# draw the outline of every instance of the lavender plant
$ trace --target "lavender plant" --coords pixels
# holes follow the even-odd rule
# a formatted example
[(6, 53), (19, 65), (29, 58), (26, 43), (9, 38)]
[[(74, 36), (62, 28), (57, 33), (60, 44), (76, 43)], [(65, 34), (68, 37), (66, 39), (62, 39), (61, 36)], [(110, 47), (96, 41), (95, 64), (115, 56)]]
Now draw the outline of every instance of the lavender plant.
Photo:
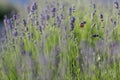
[(66, 0), (60, 1), (53, 0), (51, 1), (41, 1), (41, 3), (38, 1), (34, 1), (28, 5), (26, 17), (23, 17), (24, 15), (18, 13), (13, 15), (13, 17), (9, 18), (6, 15), (4, 21), (5, 27), (0, 44), (0, 80), (115, 80), (119, 80), (120, 68), (120, 56), (119, 54), (120, 40), (119, 13), (118, 15), (119, 9), (119, 2), (114, 2), (112, 7), (108, 5), (109, 9), (113, 9), (111, 13), (105, 9), (101, 9), (99, 4), (97, 3), (87, 1), (74, 1), (70, 2)]

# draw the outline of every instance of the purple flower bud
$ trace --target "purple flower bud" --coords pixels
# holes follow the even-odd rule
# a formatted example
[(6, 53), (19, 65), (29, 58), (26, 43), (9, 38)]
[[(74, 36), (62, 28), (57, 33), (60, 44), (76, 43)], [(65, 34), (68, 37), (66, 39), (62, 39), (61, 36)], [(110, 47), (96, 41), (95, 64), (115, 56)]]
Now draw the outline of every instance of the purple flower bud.
[(13, 34), (15, 37), (18, 36), (18, 32), (16, 31), (14, 31)]
[(17, 15), (14, 14), (13, 16), (13, 20), (16, 20), (17, 19)]
[(35, 9), (36, 11), (38, 7), (36, 3), (36, 2), (34, 2), (31, 7), (31, 9), (34, 13)]
[(114, 21), (113, 23), (116, 27), (116, 23), (118, 22)]
[(6, 22), (8, 29), (11, 30), (13, 28), (12, 21), (11, 19), (7, 19)]
[(75, 17), (72, 17), (71, 19), (71, 23), (74, 23), (75, 21)]
[(75, 10), (75, 6), (74, 5), (72, 9), (74, 13), (76, 9)]
[(103, 14), (100, 14), (100, 18), (102, 22), (103, 20)]
[(42, 33), (42, 26), (39, 26), (40, 30), (41, 35)]
[(7, 19), (7, 24), (11, 24), (11, 23), (10, 19)]
[(74, 24), (71, 24), (71, 32), (74, 28)]
[(13, 28), (12, 24), (9, 24), (8, 27), (9, 30), (12, 30)]
[(113, 23), (113, 19), (111, 17), (110, 21)]
[(56, 8), (53, 8), (52, 11), (52, 17), (55, 17)]
[(103, 19), (103, 14), (100, 14), (100, 18)]
[(26, 53), (27, 52), (23, 49), (21, 52), (22, 55), (24, 56)]
[(119, 5), (117, 1), (113, 3), (115, 4), (114, 5), (117, 10), (119, 7)]
[(69, 16), (73, 15), (72, 14), (72, 8), (70, 6), (69, 11)]
[(25, 49), (24, 48), (25, 45), (23, 41), (20, 45), (21, 49)]
[(36, 26), (39, 26), (39, 22), (37, 21), (35, 22)]
[(23, 20), (23, 25), (26, 26), (27, 24), (26, 20), (24, 18)]
[(33, 3), (35, 9), (36, 11), (38, 7), (36, 2)]
[(75, 29), (74, 28), (75, 17), (72, 17), (71, 20), (70, 24), (71, 26), (71, 30)]
[(64, 17), (62, 13), (61, 15), (61, 19), (64, 19)]
[(60, 19), (58, 15), (56, 18), (57, 23), (58, 22), (59, 22)]
[(96, 4), (93, 4), (93, 8), (95, 9), (96, 8)]
[(45, 17), (42, 13), (40, 16), (40, 20), (45, 20)]
[(56, 8), (53, 8), (52, 11), (54, 14), (56, 12)]
[(50, 16), (48, 15), (46, 17), (48, 21), (50, 18)]

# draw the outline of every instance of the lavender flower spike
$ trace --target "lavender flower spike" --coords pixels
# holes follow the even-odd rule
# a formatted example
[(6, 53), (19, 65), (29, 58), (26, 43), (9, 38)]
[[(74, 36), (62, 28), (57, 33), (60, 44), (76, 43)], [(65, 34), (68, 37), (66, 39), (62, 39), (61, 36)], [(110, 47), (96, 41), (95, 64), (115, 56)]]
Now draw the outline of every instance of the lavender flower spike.
[(23, 25), (26, 26), (27, 24), (26, 20), (24, 18), (23, 20)]
[(75, 17), (72, 17), (71, 20), (70, 24), (71, 26), (71, 30), (73, 30), (74, 29)]
[(113, 3), (115, 4), (114, 5), (117, 10), (119, 7), (119, 5), (117, 1)]

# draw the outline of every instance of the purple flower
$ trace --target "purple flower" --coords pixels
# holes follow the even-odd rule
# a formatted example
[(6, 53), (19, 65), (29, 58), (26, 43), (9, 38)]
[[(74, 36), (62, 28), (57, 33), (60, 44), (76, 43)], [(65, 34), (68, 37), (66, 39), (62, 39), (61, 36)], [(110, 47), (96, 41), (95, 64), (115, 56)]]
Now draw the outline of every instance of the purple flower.
[(47, 14), (46, 19), (49, 20), (50, 18), (49, 14), (48, 16)]
[(7, 24), (11, 24), (11, 23), (10, 19), (7, 19)]
[(24, 18), (23, 20), (23, 25), (26, 26), (27, 24), (26, 20)]
[(42, 26), (39, 26), (40, 30), (41, 35), (42, 33)]
[(37, 10), (38, 7), (36, 2), (34, 2), (33, 5), (35, 10)]
[(109, 46), (111, 54), (114, 54), (113, 56), (115, 56), (115, 54), (120, 53), (119, 52), (119, 46), (118, 42), (112, 41), (114, 42), (111, 42)]
[(44, 25), (45, 17), (42, 13), (40, 16), (40, 25), (44, 26), (45, 24)]
[(100, 18), (102, 22), (103, 20), (103, 14), (100, 14)]
[(111, 17), (110, 21), (113, 23), (113, 19)]
[(116, 27), (117, 22), (115, 21), (113, 23)]
[(13, 26), (12, 21), (11, 19), (7, 19), (6, 22), (7, 26), (9, 30), (12, 30)]
[(18, 32), (16, 31), (14, 31), (13, 34), (15, 37), (18, 36)]
[(75, 17), (72, 17), (71, 19), (71, 23), (74, 23), (75, 21)]
[(22, 55), (24, 56), (26, 53), (27, 52), (23, 49), (21, 52)]
[(117, 10), (119, 7), (119, 5), (117, 1), (113, 3), (115, 4), (114, 5)]
[(69, 16), (73, 15), (72, 14), (72, 8), (70, 6), (69, 11)]
[(100, 14), (100, 18), (103, 19), (103, 14)]
[(53, 8), (52, 10), (52, 14), (53, 16), (51, 17), (55, 17), (56, 9), (57, 8)]
[(34, 2), (31, 7), (31, 11), (35, 12), (33, 11), (37, 10), (38, 7), (36, 2)]
[(64, 19), (64, 15), (62, 13), (61, 15), (61, 19)]
[(95, 9), (96, 8), (96, 4), (93, 4), (93, 8)]
[(13, 20), (16, 20), (17, 19), (17, 15), (15, 13), (13, 16)]
[(53, 8), (52, 11), (54, 14), (56, 12), (56, 8)]
[(57, 23), (58, 22), (59, 22), (60, 19), (58, 15), (56, 18)]
[(74, 13), (76, 9), (75, 10), (75, 6), (74, 5), (72, 9)]
[(96, 13), (96, 10), (94, 10), (93, 14), (92, 12), (92, 16), (93, 18)]
[(70, 24), (71, 26), (71, 30), (73, 30), (74, 29), (75, 17), (72, 17), (71, 20)]

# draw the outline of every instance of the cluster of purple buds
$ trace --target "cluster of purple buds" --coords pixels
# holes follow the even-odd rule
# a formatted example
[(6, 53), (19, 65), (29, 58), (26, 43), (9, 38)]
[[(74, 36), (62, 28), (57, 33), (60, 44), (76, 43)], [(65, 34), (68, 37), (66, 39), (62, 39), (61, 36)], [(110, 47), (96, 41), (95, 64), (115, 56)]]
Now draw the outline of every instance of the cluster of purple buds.
[(53, 8), (52, 11), (54, 14), (56, 12), (56, 8)]
[(96, 13), (96, 10), (94, 10), (93, 14), (92, 12), (92, 17), (94, 17)]
[(18, 32), (16, 31), (14, 31), (13, 34), (15, 37), (18, 36)]
[(27, 10), (30, 15), (35, 12), (38, 8), (38, 6), (36, 2), (32, 2), (34, 3), (32, 5), (28, 5)]
[(25, 47), (25, 45), (23, 41), (20, 45), (20, 47), (22, 51), (23, 54), (25, 50), (24, 51)]
[(47, 13), (46, 18), (48, 21), (50, 18), (50, 17)]
[(75, 17), (72, 17), (71, 20), (70, 24), (71, 28), (72, 31), (74, 29)]
[(118, 23), (111, 18), (110, 20), (115, 27), (116, 25)]
[(58, 25), (59, 28), (61, 24), (61, 20), (59, 16), (57, 16), (56, 19), (56, 21)]
[(24, 18), (23, 20), (23, 25), (26, 26), (27, 24), (27, 22)]
[(69, 16), (72, 16), (72, 13), (75, 12), (75, 7), (70, 7), (69, 10)]
[(52, 17), (55, 17), (56, 9), (57, 8), (52, 8), (51, 13), (52, 11)]
[(44, 14), (41, 14), (40, 17), (40, 22), (41, 26), (45, 26), (44, 20), (45, 22), (45, 18)]
[(12, 30), (13, 26), (12, 19), (7, 19), (6, 22), (6, 24), (9, 30)]
[(111, 18), (110, 19), (110, 20), (113, 24), (113, 19)]
[(72, 8), (69, 8), (69, 16), (73, 15), (72, 14)]
[(115, 4), (114, 5), (117, 10), (119, 7), (119, 3), (117, 1), (113, 3)]
[(117, 22), (115, 20), (113, 23), (115, 27), (117, 23)]
[(96, 9), (96, 4), (93, 4), (93, 8)]
[(38, 9), (37, 3), (35, 2), (34, 2), (31, 7), (31, 10), (34, 11)]
[(103, 20), (103, 14), (100, 14), (100, 18), (102, 22)]

